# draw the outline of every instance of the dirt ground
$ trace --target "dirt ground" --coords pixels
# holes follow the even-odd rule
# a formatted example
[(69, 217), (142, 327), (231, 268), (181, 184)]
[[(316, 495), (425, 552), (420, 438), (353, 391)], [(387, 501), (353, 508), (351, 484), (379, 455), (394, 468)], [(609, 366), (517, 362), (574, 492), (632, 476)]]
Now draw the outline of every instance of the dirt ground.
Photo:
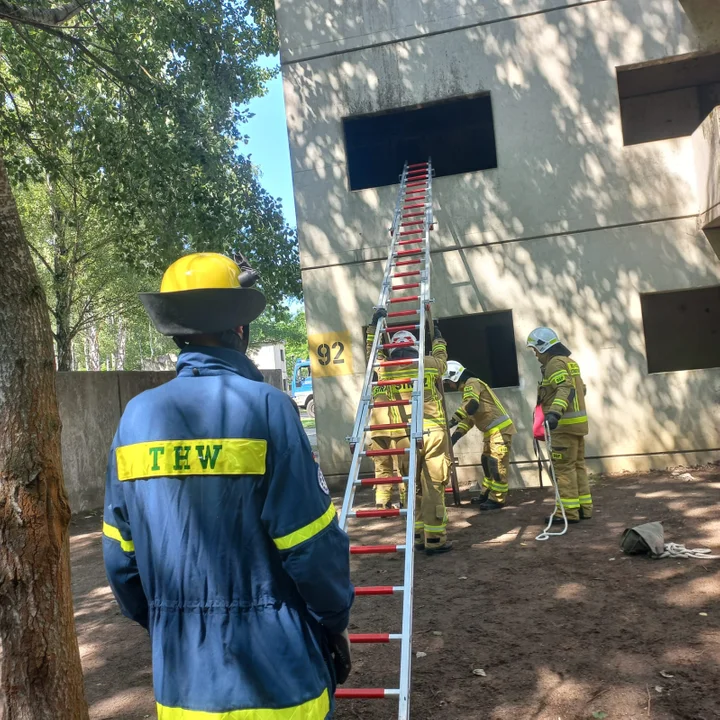
[[(663, 521), (667, 540), (720, 551), (720, 466), (689, 470), (599, 479), (594, 488), (596, 517), (570, 527), (567, 537), (536, 543), (543, 515), (551, 509), (550, 490), (513, 491), (507, 509), (483, 517), (470, 505), (450, 509), (451, 533), (457, 548), (447, 556), (416, 558), (412, 719), (560, 720), (601, 718), (710, 720), (720, 717), (720, 560), (655, 560), (623, 556), (618, 547), (623, 528), (653, 520)], [(100, 548), (99, 515), (86, 513), (73, 521), (72, 560), (78, 629), (92, 720), (155, 718), (148, 640), (143, 630), (121, 617), (106, 586)], [(398, 646), (356, 646), (350, 687), (397, 687)], [(351, 618), (351, 632), (399, 632), (400, 599), (392, 597), (358, 597)], [(402, 561), (394, 556), (353, 556), (353, 578), (357, 585), (400, 584)], [(396, 701), (374, 701), (341, 701), (336, 720), (395, 720)], [(372, 525), (372, 532), (352, 533), (354, 542), (387, 542), (397, 523), (385, 519)]]

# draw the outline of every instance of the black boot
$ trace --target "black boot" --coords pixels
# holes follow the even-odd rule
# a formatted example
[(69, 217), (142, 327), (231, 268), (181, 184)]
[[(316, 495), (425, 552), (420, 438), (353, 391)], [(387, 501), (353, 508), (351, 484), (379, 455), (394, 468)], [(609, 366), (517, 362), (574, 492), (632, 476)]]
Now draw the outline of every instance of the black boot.
[(587, 520), (592, 519), (592, 514), (588, 515), (586, 515), (584, 510), (582, 506), (581, 506), (579, 510), (580, 519), (583, 520)]
[(488, 499), (489, 491), (484, 491), (478, 496), (471, 498), (471, 504), (484, 504)]
[(495, 511), (503, 509), (505, 507), (505, 503), (500, 503), (492, 499), (488, 499), (488, 500), (480, 505), (479, 510), (487, 512), (488, 511)]
[(420, 535), (416, 534), (414, 537), (414, 547), (416, 551), (420, 551), (424, 550), (425, 546), (424, 539), (424, 535), (420, 534)]
[(451, 551), (453, 546), (452, 541), (446, 541), (442, 544), (440, 544), (439, 540), (428, 540), (425, 546), (425, 553), (429, 556), (446, 553)]

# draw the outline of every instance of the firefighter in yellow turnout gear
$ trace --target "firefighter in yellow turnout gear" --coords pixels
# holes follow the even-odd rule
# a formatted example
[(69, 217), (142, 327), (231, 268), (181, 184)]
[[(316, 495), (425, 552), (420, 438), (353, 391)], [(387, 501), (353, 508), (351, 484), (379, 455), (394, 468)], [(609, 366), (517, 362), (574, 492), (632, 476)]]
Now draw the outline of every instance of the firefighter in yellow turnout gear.
[[(447, 358), (447, 346), (435, 324), (431, 355), (424, 356), (424, 406), (423, 427), (425, 432), (422, 451), (418, 454), (421, 467), (420, 480), (422, 500), (415, 524), (415, 549), (424, 549), (428, 556), (446, 552), (452, 549), (452, 542), (447, 540), (447, 514), (445, 504), (445, 488), (448, 482), (450, 469), (449, 442), (446, 427), (446, 420), (437, 383), (446, 370)], [(388, 386), (384, 390), (389, 400), (411, 400), (413, 380), (417, 377), (417, 366), (406, 366), (378, 368), (379, 380), (396, 380), (408, 378), (408, 382), (401, 385)], [(407, 346), (392, 349), (390, 355), (382, 348), (377, 355), (379, 360), (417, 359), (418, 355), (417, 338), (408, 331), (401, 330), (393, 334), (391, 341), (395, 343), (403, 343)], [(391, 424), (408, 422), (410, 414), (406, 406), (387, 408)], [(373, 316), (367, 338), (370, 349), (376, 324), (387, 312), (383, 309), (378, 309)], [(393, 447), (409, 448), (409, 438), (407, 434), (402, 437), (394, 436)], [(408, 456), (399, 456), (401, 474), (408, 475)]]
[[(570, 351), (560, 341), (556, 333), (549, 328), (541, 327), (531, 331), (526, 345), (534, 350), (542, 369), (542, 379), (539, 384), (538, 399), (551, 432), (552, 458), (561, 498), (568, 522), (573, 523), (592, 517), (593, 505), (585, 462), (585, 437), (588, 433), (588, 420), (585, 402), (586, 387), (582, 379), (578, 364), (570, 359)], [(553, 517), (553, 522), (563, 522), (559, 506)]]
[[(383, 450), (409, 447), (408, 430), (401, 428), (391, 429), (383, 428), (369, 431), (370, 450)], [(372, 456), (376, 478), (399, 476), (407, 477), (408, 463), (407, 456)], [(402, 422), (396, 407), (373, 407), (370, 411), (369, 425), (384, 425)], [(375, 501), (377, 509), (390, 509), (394, 486), (389, 484), (375, 485)], [(366, 340), (366, 359), (369, 358), (374, 339), (379, 318), (383, 316), (382, 311), (376, 311), (367, 329)], [(385, 401), (396, 399), (391, 389), (375, 386), (373, 390), (373, 401)], [(404, 507), (406, 503), (406, 484), (399, 485), (400, 507)], [(377, 379), (376, 373), (373, 379)]]
[(462, 391), (462, 405), (454, 413), (448, 424), (450, 428), (457, 427), (451, 439), (453, 446), (475, 425), (483, 434), (484, 443), (481, 461), (484, 473), (481, 496), (472, 499), (472, 504), (479, 504), (481, 511), (498, 510), (505, 506), (508, 490), (507, 479), (512, 438), (516, 431), (511, 419), (493, 391), (487, 384), (475, 377), (457, 361), (449, 361), (444, 378), (446, 390), (455, 391)]

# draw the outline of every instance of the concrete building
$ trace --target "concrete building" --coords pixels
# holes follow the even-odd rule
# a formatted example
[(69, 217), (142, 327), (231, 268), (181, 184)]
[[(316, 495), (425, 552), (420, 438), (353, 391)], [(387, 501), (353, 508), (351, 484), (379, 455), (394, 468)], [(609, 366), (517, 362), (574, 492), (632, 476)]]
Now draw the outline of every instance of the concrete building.
[[(352, 427), (364, 369), (363, 329), (378, 297), (402, 161), (417, 162), (432, 156), (438, 176), (433, 183), (436, 230), (432, 236), (432, 292), (453, 356), (493, 383), (520, 430), (513, 452), (514, 483), (534, 482), (530, 428), (539, 370), (524, 341), (533, 327), (548, 324), (560, 333), (584, 371), (591, 422), (588, 452), (593, 470), (641, 469), (717, 459), (720, 445), (720, 127), (720, 1), (701, 0), (276, 0), (303, 278), (317, 411), (318, 442), (325, 475), (342, 477), (351, 459), (344, 439)], [(472, 432), (458, 447), (462, 481), (475, 477), (481, 452), (481, 434)]]
[(248, 355), (261, 371), (273, 370), (281, 372), (282, 389), (286, 392), (289, 391), (284, 341), (280, 343), (273, 343), (263, 344), (252, 348), (248, 351)]

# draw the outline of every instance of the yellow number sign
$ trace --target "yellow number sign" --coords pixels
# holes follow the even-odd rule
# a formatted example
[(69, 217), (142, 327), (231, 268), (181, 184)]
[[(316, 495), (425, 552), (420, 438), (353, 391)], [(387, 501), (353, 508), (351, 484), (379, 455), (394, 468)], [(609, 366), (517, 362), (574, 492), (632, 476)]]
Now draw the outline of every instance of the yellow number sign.
[(310, 354), (312, 377), (338, 376), (352, 373), (352, 358), (350, 332), (344, 331), (309, 335), (308, 339)]

